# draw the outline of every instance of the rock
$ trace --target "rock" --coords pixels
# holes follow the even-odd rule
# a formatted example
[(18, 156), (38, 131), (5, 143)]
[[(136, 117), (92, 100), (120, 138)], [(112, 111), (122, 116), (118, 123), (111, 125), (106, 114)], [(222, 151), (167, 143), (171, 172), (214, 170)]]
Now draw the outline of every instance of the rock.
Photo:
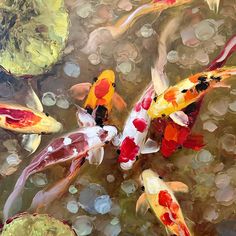
[(153, 35), (154, 31), (151, 24), (146, 24), (142, 26), (140, 30), (140, 33), (142, 37), (147, 38), (151, 37)]
[(123, 181), (121, 184), (121, 189), (128, 195), (132, 194), (132, 193), (136, 192), (137, 188), (138, 190), (138, 186), (137, 182), (133, 181), (135, 180), (130, 179), (130, 180)]
[(229, 185), (225, 187), (217, 190), (215, 193), (215, 198), (217, 202), (221, 203), (225, 203), (229, 202), (233, 200), (235, 196), (235, 191), (233, 187)]
[(209, 57), (207, 53), (202, 49), (200, 49), (196, 51), (195, 58), (200, 65), (205, 65), (209, 64)]
[(222, 149), (223, 149), (228, 152), (232, 152), (234, 151), (235, 143), (236, 145), (236, 140), (235, 135), (231, 134), (227, 134), (227, 133), (223, 135), (220, 139), (220, 141)]
[(17, 153), (13, 153), (11, 154), (8, 156), (7, 156), (6, 160), (9, 166), (17, 166), (21, 161), (21, 160), (18, 155)]
[(206, 130), (210, 132), (214, 132), (218, 127), (217, 126), (213, 121), (209, 120), (205, 122), (204, 121), (203, 128), (205, 130)]
[(106, 180), (107, 178), (107, 182), (111, 183), (115, 181), (115, 179), (114, 175), (110, 175), (112, 174), (108, 175), (107, 174)]
[(236, 112), (236, 101), (233, 102), (229, 104), (229, 109), (234, 112)]
[(111, 220), (110, 224), (112, 225), (116, 225), (119, 224), (120, 220), (119, 222), (119, 218), (115, 217)]
[(202, 150), (198, 152), (197, 159), (199, 162), (207, 163), (212, 161), (213, 160), (213, 156), (212, 155), (208, 150), (202, 149)]
[(78, 190), (74, 185), (70, 185), (69, 187), (69, 191), (71, 194), (75, 194), (79, 191)]
[(200, 42), (196, 37), (194, 31), (194, 29), (190, 26), (188, 27), (187, 27), (180, 31), (180, 34), (182, 39), (182, 43), (186, 46), (191, 47), (195, 47), (199, 45), (200, 43)]
[(75, 222), (73, 223), (72, 227), (75, 231), (78, 236), (83, 236), (90, 235), (92, 233), (93, 227), (92, 219), (89, 217), (85, 215), (84, 216), (80, 216), (76, 218)]
[(215, 179), (215, 183), (218, 188), (223, 188), (227, 187), (230, 183), (230, 179), (231, 179), (229, 175), (223, 173), (219, 173), (221, 174), (216, 175)]
[(236, 234), (236, 220), (226, 220), (228, 221), (223, 221), (220, 223), (216, 225), (216, 229), (218, 233), (218, 236), (235, 236)]
[(103, 195), (98, 197), (97, 197), (94, 202), (94, 207), (97, 212), (101, 214), (105, 214), (111, 211), (112, 202), (109, 196), (110, 195)]
[(133, 66), (131, 61), (127, 61), (123, 62), (117, 65), (117, 69), (116, 67), (117, 72), (122, 72), (120, 73), (127, 75), (125, 74), (129, 74), (132, 70)]
[(77, 78), (79, 77), (80, 73), (80, 69), (79, 65), (76, 64), (71, 62), (66, 62), (63, 69), (65, 74), (70, 77)]
[(219, 215), (217, 211), (216, 211), (214, 207), (210, 206), (208, 207), (204, 210), (203, 217), (204, 219), (210, 222), (211, 222), (217, 219)]
[(113, 225), (109, 223), (108, 226), (107, 224), (104, 230), (104, 235), (107, 236), (117, 236), (119, 235), (121, 231), (121, 227), (119, 223), (115, 225)]
[(120, 8), (121, 10), (130, 11), (131, 11), (133, 7), (131, 2), (128, 0), (121, 0), (118, 2), (118, 6), (117, 4), (118, 8)]
[(61, 108), (64, 109), (68, 109), (70, 105), (69, 101), (64, 97), (66, 96), (61, 95), (57, 97), (57, 100), (56, 105)]
[(17, 152), (18, 141), (15, 139), (8, 139), (2, 142), (3, 146), (7, 149), (9, 153), (13, 153)]
[(42, 101), (43, 105), (48, 106), (53, 106), (55, 105), (57, 101), (56, 100), (56, 95), (54, 93), (50, 92), (47, 92), (43, 94)]
[(195, 28), (194, 31), (197, 38), (198, 39), (201, 41), (205, 41), (210, 39), (214, 36), (215, 32), (216, 28), (215, 30), (215, 25), (213, 24), (212, 23), (209, 19), (205, 19), (207, 20), (204, 20), (195, 25), (194, 28)]
[(96, 53), (93, 53), (89, 55), (88, 58), (89, 62), (93, 65), (97, 65), (100, 64), (101, 60), (100, 56)]
[(173, 63), (177, 63), (179, 59), (178, 52), (174, 50), (172, 50), (168, 52), (167, 57), (168, 62)]
[(48, 184), (48, 182), (46, 174), (42, 173), (38, 173), (34, 174), (32, 177), (31, 175), (30, 182), (32, 183), (37, 187), (43, 187)]
[(226, 39), (226, 37), (222, 35), (218, 34), (216, 35), (215, 35), (213, 39), (216, 45), (220, 47), (225, 45)]
[(83, 4), (82, 4), (79, 6), (78, 6), (76, 11), (77, 15), (81, 17), (82, 18), (86, 18), (93, 12), (92, 5), (88, 2)]
[(210, 102), (209, 101), (208, 108), (212, 115), (219, 117), (217, 116), (222, 116), (226, 114), (228, 109), (229, 100), (226, 98), (221, 98), (220, 100), (218, 99), (214, 100)]
[(75, 200), (70, 200), (72, 201), (67, 202), (67, 210), (71, 213), (76, 214), (77, 213), (79, 209), (79, 205), (78, 204)]

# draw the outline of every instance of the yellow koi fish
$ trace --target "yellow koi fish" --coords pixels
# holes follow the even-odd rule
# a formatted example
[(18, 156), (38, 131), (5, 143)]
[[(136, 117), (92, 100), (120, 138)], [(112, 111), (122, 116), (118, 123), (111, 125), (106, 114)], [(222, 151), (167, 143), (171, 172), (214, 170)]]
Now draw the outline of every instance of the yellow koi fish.
[(184, 192), (188, 192), (188, 187), (184, 184), (180, 182), (164, 182), (156, 173), (149, 169), (142, 171), (141, 178), (142, 182), (146, 192), (142, 194), (138, 200), (136, 206), (136, 212), (140, 212), (145, 213), (150, 207), (155, 215), (161, 222), (171, 234), (178, 236), (190, 236), (192, 235), (186, 224), (179, 204), (172, 191)]
[(154, 98), (150, 107), (148, 111), (148, 114), (152, 119), (157, 118), (164, 116), (169, 116), (173, 114), (177, 113), (192, 103), (198, 101), (207, 92), (211, 89), (215, 87), (225, 87), (223, 81), (236, 74), (236, 67), (225, 67), (211, 71), (202, 72), (191, 76), (188, 78), (181, 81), (174, 86), (169, 87), (166, 91), (159, 96)]

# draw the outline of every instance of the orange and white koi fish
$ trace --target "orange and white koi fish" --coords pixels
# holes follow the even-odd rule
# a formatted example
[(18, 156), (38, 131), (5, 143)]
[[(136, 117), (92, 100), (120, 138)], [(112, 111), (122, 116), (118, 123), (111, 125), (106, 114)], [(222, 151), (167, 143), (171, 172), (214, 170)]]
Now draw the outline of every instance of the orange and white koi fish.
[(138, 200), (136, 206), (136, 212), (141, 213), (146, 213), (150, 207), (155, 215), (171, 234), (178, 236), (190, 236), (192, 235), (186, 224), (179, 204), (177, 200), (174, 195), (173, 191), (180, 192), (188, 192), (188, 186), (180, 182), (165, 182), (153, 171), (149, 169), (143, 171), (141, 175), (141, 179), (143, 183), (145, 193), (142, 194)]
[(186, 127), (188, 122), (187, 117), (181, 110), (186, 107), (190, 104), (199, 100), (207, 92), (211, 89), (215, 87), (223, 87), (227, 86), (223, 82), (227, 79), (236, 74), (236, 67), (224, 67), (212, 71), (208, 71), (195, 74), (186, 79), (181, 81), (174, 86), (169, 87), (166, 91), (157, 97), (154, 98), (150, 107), (148, 111), (148, 115), (153, 119), (165, 116), (170, 116), (177, 124), (181, 124)]
[(72, 95), (75, 99), (82, 100), (87, 95), (88, 95), (84, 104), (84, 107), (87, 112), (93, 116), (97, 124), (101, 125), (107, 120), (108, 116), (112, 109), (113, 104), (119, 110), (126, 108), (126, 104), (120, 96), (115, 91), (115, 73), (111, 70), (104, 70), (98, 77), (94, 79), (94, 84), (87, 83), (83, 83), (72, 86), (70, 90)]
[[(103, 27), (96, 29), (90, 33), (88, 41), (86, 45), (82, 50), (84, 53), (89, 54), (96, 51), (99, 45), (109, 38), (108, 35), (109, 34), (111, 39), (116, 39), (123, 35), (135, 22), (143, 16), (152, 13), (159, 12), (159, 13), (169, 8), (174, 7), (180, 6), (184, 4), (190, 3), (192, 0), (152, 0), (151, 2), (147, 3), (144, 4), (140, 6), (132, 12), (120, 18), (114, 25)], [(103, 39), (105, 34), (107, 39)]]

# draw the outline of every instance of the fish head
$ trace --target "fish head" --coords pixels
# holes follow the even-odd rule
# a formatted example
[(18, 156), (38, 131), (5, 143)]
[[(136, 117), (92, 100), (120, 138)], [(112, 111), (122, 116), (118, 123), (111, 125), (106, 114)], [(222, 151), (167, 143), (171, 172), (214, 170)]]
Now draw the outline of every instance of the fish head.
[(164, 182), (157, 173), (150, 169), (147, 169), (143, 171), (140, 177), (140, 179), (145, 189), (145, 192), (148, 194), (158, 194), (160, 190), (165, 189), (166, 189), (165, 183)]
[(99, 76), (97, 81), (99, 82), (100, 81), (104, 79), (108, 80), (111, 84), (115, 83), (115, 72), (114, 74), (113, 70), (104, 70)]

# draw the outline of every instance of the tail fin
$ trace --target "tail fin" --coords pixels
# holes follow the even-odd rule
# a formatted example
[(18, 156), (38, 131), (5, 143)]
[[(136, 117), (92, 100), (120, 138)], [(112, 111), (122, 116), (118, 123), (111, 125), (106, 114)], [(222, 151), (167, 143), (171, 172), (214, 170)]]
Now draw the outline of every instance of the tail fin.
[(205, 0), (209, 6), (210, 10), (212, 10), (216, 12), (217, 13), (219, 9), (220, 1), (221, 0)]

